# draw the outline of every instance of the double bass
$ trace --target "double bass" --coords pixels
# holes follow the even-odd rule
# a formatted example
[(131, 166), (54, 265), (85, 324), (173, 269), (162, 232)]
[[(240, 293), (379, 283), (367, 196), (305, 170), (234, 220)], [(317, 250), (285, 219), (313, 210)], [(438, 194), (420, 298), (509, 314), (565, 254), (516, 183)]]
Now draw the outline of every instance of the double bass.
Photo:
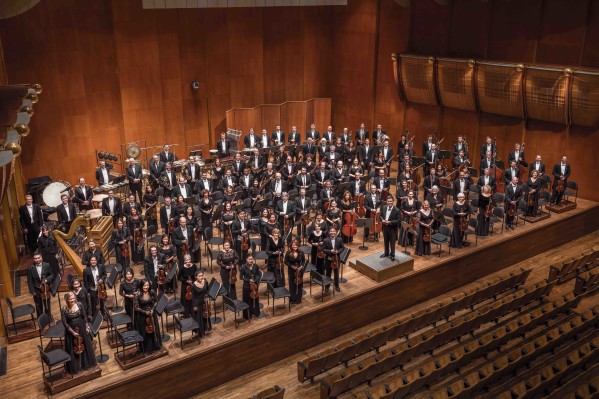
[(382, 224), (381, 219), (380, 212), (371, 212), (371, 217), (373, 220), (373, 225), (372, 232), (377, 234), (381, 232), (382, 230)]
[(355, 214), (360, 218), (364, 218), (365, 214), (366, 214), (366, 210), (364, 206), (365, 196), (361, 194), (356, 194), (354, 197), (354, 202), (358, 203), (357, 204), (354, 210)]

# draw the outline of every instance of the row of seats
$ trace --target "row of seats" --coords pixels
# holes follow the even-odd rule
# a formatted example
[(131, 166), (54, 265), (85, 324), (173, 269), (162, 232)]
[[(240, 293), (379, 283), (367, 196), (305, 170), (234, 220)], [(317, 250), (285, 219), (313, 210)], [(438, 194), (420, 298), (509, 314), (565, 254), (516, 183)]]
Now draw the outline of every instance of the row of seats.
[(511, 350), (506, 354), (501, 354), (473, 371), (448, 384), (441, 389), (433, 391), (430, 396), (431, 399), (454, 399), (471, 397), (477, 392), (484, 388), (488, 388), (519, 368), (527, 364), (535, 359), (574, 338), (585, 330), (591, 330), (596, 327), (599, 322), (597, 315), (599, 308), (587, 311), (554, 327), (535, 338), (524, 342)]
[[(573, 350), (539, 370), (538, 372), (515, 385), (510, 389), (499, 394), (496, 399), (521, 399), (537, 397), (545, 391), (551, 389), (580, 370), (584, 369), (587, 365), (596, 363), (599, 359), (599, 336), (592, 340)], [(597, 386), (593, 385), (596, 393)]]
[(549, 273), (549, 281), (559, 280), (559, 284), (569, 281), (577, 275), (586, 271), (589, 270), (589, 266), (594, 268), (593, 262), (599, 258), (599, 246), (593, 246), (593, 247), (570, 259), (550, 266)]
[(428, 352), (432, 352), (435, 348), (471, 332), (484, 324), (497, 319), (531, 302), (548, 294), (555, 284), (543, 281), (517, 291), (507, 296), (437, 327), (415, 336), (375, 356), (364, 359), (342, 370), (324, 378), (320, 382), (320, 399), (333, 398), (348, 390), (371, 380), (376, 377), (396, 367), (402, 368), (403, 364), (415, 357)]
[(589, 381), (582, 384), (576, 388), (574, 392), (567, 393), (563, 397), (563, 399), (577, 399), (596, 398), (599, 394), (599, 375), (591, 378)]
[(448, 320), (456, 311), (467, 308), (472, 308), (479, 303), (524, 283), (532, 270), (520, 268), (514, 271), (503, 273), (483, 282), (482, 286), (474, 288), (447, 298), (431, 306), (403, 317), (384, 326), (341, 342), (314, 355), (297, 362), (298, 381), (303, 382), (309, 378), (313, 383), (314, 377), (343, 363), (347, 365), (348, 361), (371, 350), (377, 350), (388, 342), (410, 334), (443, 319)]
[(397, 376), (390, 382), (376, 386), (361, 395), (361, 399), (383, 399), (402, 398), (407, 395), (415, 393), (423, 387), (432, 385), (438, 379), (468, 364), (472, 361), (492, 351), (506, 342), (523, 334), (539, 325), (567, 312), (578, 304), (578, 299), (570, 293), (555, 301), (546, 303), (530, 312), (516, 317), (505, 324), (497, 327), (472, 340), (463, 343), (459, 346), (434, 356), (432, 360), (415, 369)]
[(576, 295), (581, 295), (592, 291), (596, 289), (599, 284), (599, 268), (596, 268), (581, 274), (576, 277), (576, 281), (574, 291)]

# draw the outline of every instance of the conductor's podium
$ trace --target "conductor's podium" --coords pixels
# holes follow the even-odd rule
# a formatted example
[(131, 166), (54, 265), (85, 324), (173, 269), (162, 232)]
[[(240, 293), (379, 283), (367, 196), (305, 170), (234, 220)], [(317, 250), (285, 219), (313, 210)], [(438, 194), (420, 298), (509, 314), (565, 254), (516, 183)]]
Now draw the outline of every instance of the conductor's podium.
[(378, 282), (384, 281), (408, 272), (412, 271), (414, 266), (414, 259), (411, 257), (401, 252), (395, 254), (395, 259), (393, 262), (389, 257), (380, 258), (381, 252), (357, 259), (355, 261), (349, 264), (356, 270), (370, 278)]

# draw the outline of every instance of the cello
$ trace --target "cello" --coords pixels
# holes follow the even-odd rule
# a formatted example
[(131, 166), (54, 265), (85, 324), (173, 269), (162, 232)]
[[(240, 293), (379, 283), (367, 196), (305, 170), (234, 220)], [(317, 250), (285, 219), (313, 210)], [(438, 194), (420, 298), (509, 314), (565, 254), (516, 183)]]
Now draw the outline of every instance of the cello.
[(354, 210), (354, 211), (357, 215), (360, 218), (364, 218), (366, 211), (364, 204), (365, 196), (361, 194), (357, 194), (354, 196), (354, 200), (357, 204)]
[(347, 237), (352, 237), (357, 234), (357, 228), (356, 223), (357, 217), (356, 213), (352, 210), (351, 212), (345, 212), (344, 217), (344, 223), (342, 229), (343, 234)]
[(380, 212), (373, 212), (371, 213), (371, 217), (373, 220), (373, 225), (372, 232), (376, 234), (379, 234), (382, 230), (382, 224), (381, 219)]

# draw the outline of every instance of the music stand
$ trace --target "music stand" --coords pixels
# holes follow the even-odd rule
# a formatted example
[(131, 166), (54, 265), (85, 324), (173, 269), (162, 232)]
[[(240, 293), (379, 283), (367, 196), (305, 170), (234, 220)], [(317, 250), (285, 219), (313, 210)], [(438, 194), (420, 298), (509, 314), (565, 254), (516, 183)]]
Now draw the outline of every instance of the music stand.
[(176, 276), (176, 269), (177, 269), (174, 264), (171, 269), (168, 273), (166, 279), (167, 277), (167, 283), (174, 281), (174, 285), (173, 290), (174, 297), (173, 300), (176, 301), (177, 299), (177, 290), (178, 286)]
[(162, 342), (166, 342), (170, 340), (170, 335), (166, 333), (164, 327), (163, 314), (165, 310), (168, 303), (168, 299), (166, 295), (163, 293), (160, 297), (156, 306), (155, 310), (158, 315), (160, 315), (161, 324), (162, 330)]
[(219, 295), (222, 286), (220, 282), (214, 278), (212, 278), (208, 288), (208, 295), (213, 302), (214, 310), (214, 317), (212, 321), (210, 322), (213, 324), (217, 324), (223, 321), (222, 320), (222, 319), (216, 315), (216, 300)]
[(109, 355), (103, 354), (100, 336), (99, 335), (100, 330), (104, 320), (103, 316), (101, 312), (97, 312), (92, 324), (91, 329), (94, 336), (98, 338), (99, 349), (100, 351), (100, 355), (96, 356), (97, 363), (105, 363), (109, 359)]
[(500, 160), (497, 160), (496, 163), (496, 168), (498, 168), (504, 170), (505, 170), (505, 165), (504, 161)]
[[(118, 277), (120, 271), (118, 267), (116, 267), (121, 265), (117, 264), (112, 268), (112, 270), (110, 274), (107, 279), (107, 282), (108, 288), (112, 288), (114, 291), (114, 305), (112, 309), (113, 312), (120, 312), (124, 310), (124, 308), (120, 306), (118, 306), (118, 299), (116, 289), (116, 281)], [(122, 266), (119, 268), (122, 269)]]
[[(356, 220), (356, 223), (357, 227), (361, 227), (371, 229), (373, 226), (373, 219), (371, 218), (360, 218)], [(361, 250), (363, 250), (361, 251), (367, 250), (370, 248), (364, 244), (367, 237), (363, 233), (363, 241), (362, 245), (357, 248)]]
[[(406, 222), (402, 221), (401, 222), (401, 226), (404, 230), (407, 233), (405, 234), (410, 233), (414, 235), (416, 235), (416, 233), (410, 224)], [(404, 251), (403, 251), (406, 255), (410, 255), (410, 253), (407, 249), (407, 239), (404, 243)]]
[(468, 169), (470, 177), (478, 177), (478, 169), (471, 167), (468, 168)]
[(339, 255), (339, 260), (341, 264), (340, 277), (339, 282), (342, 283), (347, 283), (347, 279), (343, 277), (343, 269), (348, 260), (349, 256), (351, 252), (351, 248), (345, 247)]
[(53, 280), (52, 285), (50, 288), (51, 294), (53, 296), (57, 296), (58, 298), (59, 308), (62, 309), (60, 295), (56, 295), (59, 289), (62, 277), (59, 273), (58, 276)]
[(350, 191), (352, 187), (353, 183), (349, 182), (339, 183), (337, 190), (342, 193), (346, 191)]
[(414, 156), (413, 158), (412, 156), (412, 166), (414, 167), (418, 167), (426, 162), (424, 157), (418, 157)]
[(447, 150), (439, 150), (439, 159), (450, 159), (451, 155), (451, 151)]

